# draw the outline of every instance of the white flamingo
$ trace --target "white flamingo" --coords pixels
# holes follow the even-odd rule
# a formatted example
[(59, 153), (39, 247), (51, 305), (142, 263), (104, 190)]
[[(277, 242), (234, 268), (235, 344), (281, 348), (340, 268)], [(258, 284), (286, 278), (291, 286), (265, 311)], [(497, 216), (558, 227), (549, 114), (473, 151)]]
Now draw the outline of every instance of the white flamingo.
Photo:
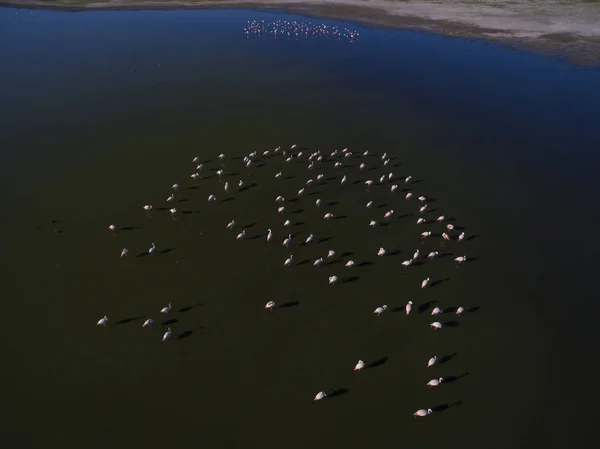
[(450, 224), (447, 224), (446, 228), (449, 230), (453, 230), (454, 229), (454, 225)]
[(316, 401), (318, 401), (323, 399), (328, 396), (327, 395), (324, 391), (320, 391), (314, 398), (313, 400)]
[(373, 181), (372, 180), (369, 180), (365, 181), (365, 183), (368, 187), (369, 186), (373, 185)]
[(179, 184), (173, 184), (172, 187), (172, 189), (176, 191), (180, 188)]
[(458, 241), (462, 241), (465, 237), (465, 233), (463, 231), (458, 237)]
[(175, 197), (174, 194), (171, 194), (167, 199), (167, 200), (165, 201), (170, 202), (174, 201)]
[(154, 322), (154, 320), (150, 318), (146, 320), (145, 320), (142, 326), (143, 328), (147, 327), (151, 327)]
[(246, 233), (246, 231), (245, 230), (241, 230), (243, 231), (236, 236), (236, 240), (243, 239), (245, 237)]
[(355, 262), (351, 260), (349, 261), (345, 264), (345, 267), (350, 267), (354, 266), (355, 263), (353, 263)]
[(430, 327), (434, 328), (435, 329), (440, 329), (442, 328), (442, 324), (441, 323), (436, 321), (437, 322), (430, 323)]
[(147, 205), (143, 206), (143, 208), (145, 211), (149, 211), (152, 210), (153, 206), (151, 205)]
[(461, 263), (465, 262), (467, 259), (467, 257), (465, 256), (459, 256), (454, 259), (456, 262), (460, 264)]
[(356, 363), (356, 364), (353, 370), (355, 371), (359, 371), (363, 369), (365, 365), (364, 361), (360, 360)]
[(427, 367), (430, 367), (436, 364), (438, 359), (437, 356), (434, 356), (430, 358), (428, 362)]
[(233, 228), (234, 228), (236, 224), (235, 220), (231, 219), (233, 220), (227, 224), (226, 228), (229, 230), (233, 230)]
[(216, 173), (220, 178), (223, 174), (224, 173), (223, 170), (218, 170)]
[(464, 307), (460, 306), (462, 307), (458, 307), (458, 309), (456, 311), (456, 315), (460, 316), (461, 315), (463, 314), (465, 310)]
[(196, 157), (193, 158), (192, 162), (195, 163), (199, 162), (200, 158), (196, 156)]
[(405, 199), (408, 200), (411, 198), (412, 198), (413, 194), (410, 192), (406, 194)]
[(428, 259), (432, 259), (438, 256), (440, 254), (436, 251), (432, 252), (430, 252), (427, 257)]
[(169, 212), (172, 214), (175, 214), (177, 212), (176, 208), (172, 208), (170, 210), (169, 208)]
[(394, 210), (389, 210), (391, 211), (386, 212), (384, 216), (384, 219), (388, 219), (394, 214)]
[(413, 260), (417, 260), (419, 258), (420, 254), (420, 250), (417, 250), (413, 255)]
[(163, 336), (162, 339), (163, 342), (167, 340), (171, 337), (172, 333), (170, 326)]
[(420, 409), (413, 413), (413, 416), (418, 417), (424, 417), (432, 413), (432, 409)]
[(277, 213), (281, 215), (284, 212), (285, 208), (286, 207), (282, 206), (278, 208)]
[(291, 226), (291, 222), (290, 220), (286, 220), (284, 223), (284, 227), (289, 227)]
[(270, 301), (265, 305), (265, 309), (272, 311), (271, 310), (275, 307), (275, 303), (274, 301)]
[(109, 321), (107, 316), (105, 316), (97, 322), (97, 326), (102, 326), (106, 327), (106, 326), (108, 322)]
[(120, 255), (121, 259), (123, 257), (126, 257), (129, 251), (127, 248), (123, 248)]
[(308, 244), (312, 242), (314, 238), (314, 235), (312, 234), (311, 233), (305, 241), (306, 244)]
[(402, 266), (407, 267), (411, 265), (412, 265), (413, 261), (413, 259), (408, 259), (410, 260), (406, 260), (401, 263)]
[(291, 264), (293, 259), (293, 255), (290, 255), (289, 258), (286, 259), (284, 263), (284, 266), (291, 266)]
[(225, 182), (224, 187), (224, 191), (227, 193), (229, 189), (229, 185), (228, 182)]
[(268, 228), (267, 241), (271, 241), (273, 237), (272, 231), (273, 230), (269, 229)]
[(378, 316), (387, 310), (387, 305), (383, 305), (378, 307), (372, 312)]
[(377, 222), (373, 220), (371, 222), (370, 220), (369, 226), (373, 228), (377, 225)]
[(430, 281), (430, 278), (426, 278), (426, 279), (422, 281), (421, 288), (423, 288), (427, 287)]
[(347, 177), (345, 174), (342, 179), (340, 184), (343, 185), (347, 182)]
[(377, 255), (381, 257), (383, 257), (384, 256), (386, 252), (384, 248), (382, 247), (381, 247), (378, 252)]
[(323, 257), (318, 259), (317, 258), (313, 264), (313, 266), (317, 267), (321, 265), (324, 261)]
[(172, 307), (172, 305), (170, 302), (169, 304), (161, 309), (160, 312), (161, 313), (166, 315), (167, 314), (171, 311)]
[(438, 316), (436, 315), (442, 314), (442, 309), (438, 307), (435, 307), (432, 311), (431, 315), (434, 316)]
[(361, 171), (365, 169), (366, 165), (365, 163), (361, 163), (359, 167), (359, 168)]
[(413, 302), (409, 300), (405, 307), (406, 315), (409, 315), (412, 309), (412, 306)]
[(221, 155), (220, 153), (218, 157), (221, 161), (225, 158), (225, 154), (221, 153)]
[(114, 233), (116, 231), (116, 227), (115, 226), (111, 224), (112, 225), (109, 225), (108, 229)]
[(426, 222), (427, 221), (423, 218), (419, 218), (417, 221), (417, 224), (421, 224)]
[(279, 178), (282, 177), (282, 172), (281, 171), (279, 172), (275, 175), (276, 180), (277, 179)]
[(244, 184), (244, 183), (241, 179), (238, 184), (238, 189), (242, 190), (241, 189), (243, 188)]
[(328, 253), (327, 257), (329, 258), (333, 258), (334, 257), (336, 253), (335, 250), (329, 250)]
[(303, 188), (299, 190), (297, 194), (298, 196), (302, 196), (305, 190), (304, 188)]
[(315, 203), (317, 207), (320, 207), (321, 203), (321, 199), (317, 199)]
[(316, 181), (321, 181), (324, 177), (324, 175), (323, 174), (319, 174), (316, 179), (318, 180)]
[(424, 206), (420, 207), (419, 212), (421, 213), (425, 212), (428, 207), (428, 206), (426, 203)]
[(371, 208), (372, 207), (374, 203), (373, 201), (369, 201), (366, 205), (367, 208)]
[(327, 220), (329, 220), (333, 218), (333, 214), (332, 213), (328, 213), (324, 215), (324, 219)]
[(290, 233), (287, 238), (285, 238), (282, 244), (282, 246), (289, 247), (290, 244), (292, 239), (292, 235)]
[(421, 235), (423, 239), (430, 237), (432, 234), (432, 232), (430, 231), (424, 231), (426, 232), (422, 232)]
[(419, 196), (418, 199), (421, 202), (426, 202), (426, 197), (424, 196)]
[(408, 176), (407, 178), (406, 176), (405, 183), (411, 182), (410, 181), (412, 178), (412, 176)]
[(154, 243), (155, 242), (152, 242), (152, 246), (151, 247), (148, 251), (149, 254), (151, 254), (155, 252), (156, 251), (156, 247)]
[(392, 193), (396, 191), (398, 187), (398, 185), (394, 184), (396, 185), (392, 185), (390, 189), (390, 190)]
[(440, 379), (434, 379), (430, 380), (427, 384), (427, 386), (431, 387), (435, 387), (440, 385), (443, 381), (443, 378), (438, 378)]
[(436, 220), (437, 222), (441, 222), (445, 220), (445, 216), (441, 215), (443, 216), (439, 216)]
[(334, 284), (338, 281), (338, 277), (335, 275), (329, 277), (329, 284)]
[(216, 199), (215, 195), (211, 194), (210, 196), (209, 194), (208, 201), (211, 202), (212, 202), (216, 200)]
[(196, 179), (200, 176), (199, 173), (195, 173), (190, 176), (190, 177), (194, 179), (194, 180), (198, 180)]

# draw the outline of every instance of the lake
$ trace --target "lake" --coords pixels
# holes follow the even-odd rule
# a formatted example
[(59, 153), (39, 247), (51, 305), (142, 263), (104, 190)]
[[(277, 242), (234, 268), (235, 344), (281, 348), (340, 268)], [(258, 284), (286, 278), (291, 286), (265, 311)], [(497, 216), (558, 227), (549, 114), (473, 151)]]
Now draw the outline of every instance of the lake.
[[(43, 445), (94, 448), (180, 447), (288, 449), (325, 448), (555, 448), (592, 446), (598, 389), (592, 363), (598, 338), (594, 323), (600, 311), (595, 282), (599, 252), (594, 225), (599, 222), (600, 70), (484, 42), (252, 10), (66, 12), (0, 9), (0, 170), (4, 244), (2, 344), (5, 418), (1, 437), (12, 447), (37, 448)], [(246, 38), (242, 29), (252, 21), (296, 20), (358, 30), (359, 40)], [(444, 214), (456, 228), (453, 242), (440, 239), (445, 223), (416, 224), (420, 201), (403, 199), (408, 191), (428, 197), (427, 220)], [(444, 256), (402, 268), (416, 250)], [(354, 155), (336, 169), (328, 154), (347, 147)], [(319, 149), (325, 159), (309, 172), (307, 155)], [(338, 254), (316, 269), (311, 263), (332, 248)], [(284, 195), (286, 212), (278, 216), (275, 196)], [(411, 414), (421, 407), (435, 412), (416, 421)], [(165, 202), (174, 183), (181, 184), (174, 203)], [(293, 143), (304, 155), (286, 164)], [(248, 169), (241, 159), (255, 150), (259, 155)], [(196, 182), (194, 156), (205, 164)], [(324, 181), (306, 188), (305, 182), (321, 173)], [(441, 376), (447, 381), (428, 389), (427, 381)], [(436, 305), (450, 312), (435, 318), (430, 313)], [(427, 368), (427, 360), (436, 354), (443, 363)], [(311, 401), (321, 389), (330, 395), (321, 402)], [(294, 236), (289, 250), (280, 244), (290, 232)], [(436, 319), (447, 326), (435, 331), (427, 325)], [(263, 306), (272, 299), (280, 306), (268, 313)], [(371, 312), (385, 303), (389, 310), (378, 317)], [(351, 370), (360, 358), (368, 367), (360, 372)], [(394, 179), (379, 186), (379, 177), (392, 172)], [(174, 309), (165, 317), (157, 313), (170, 302)], [(110, 319), (106, 328), (94, 324), (106, 314)], [(148, 316), (156, 321), (150, 329), (140, 327)], [(409, 299), (415, 304), (409, 317), (403, 311)], [(430, 277), (433, 286), (421, 290), (421, 280)], [(419, 235), (427, 228), (436, 234), (427, 240)], [(460, 305), (469, 312), (459, 317), (452, 313)], [(301, 245), (309, 234), (316, 235), (313, 244)], [(266, 243), (267, 229), (273, 229), (274, 242)], [(468, 262), (459, 265), (452, 260), (464, 254)], [(233, 232), (225, 227), (233, 218), (238, 224)], [(248, 234), (240, 242), (234, 238), (244, 228)], [(394, 209), (393, 219), (384, 221), (384, 212)], [(341, 279), (335, 286), (327, 284), (333, 274)], [(380, 157), (385, 152), (391, 160), (385, 167)], [(172, 339), (160, 341), (169, 326)], [(288, 155), (272, 153), (279, 145)], [(455, 241), (464, 228), (465, 241)], [(158, 251), (147, 255), (153, 241)], [(282, 264), (292, 254), (292, 267)]]

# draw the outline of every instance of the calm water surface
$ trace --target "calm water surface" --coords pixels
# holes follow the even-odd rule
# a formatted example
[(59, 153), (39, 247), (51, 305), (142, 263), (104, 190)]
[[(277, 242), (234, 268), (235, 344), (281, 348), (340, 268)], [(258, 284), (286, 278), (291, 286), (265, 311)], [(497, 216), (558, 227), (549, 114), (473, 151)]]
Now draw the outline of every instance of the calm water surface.
[[(159, 11), (70, 13), (0, 9), (0, 197), (3, 206), (2, 319), (3, 440), (11, 447), (36, 448), (50, 444), (64, 447), (353, 448), (536, 448), (593, 447), (598, 388), (590, 361), (598, 339), (594, 323), (599, 311), (595, 281), (599, 252), (595, 238), (600, 138), (600, 72), (487, 44), (412, 32), (359, 28), (360, 41), (243, 39), (246, 20), (309, 19), (255, 11)], [(416, 201), (403, 201), (405, 191), (390, 195), (388, 185), (366, 189), (363, 181), (392, 171), (397, 178), (413, 175), (412, 191), (431, 197), (429, 219), (444, 214), (472, 238), (464, 242), (420, 241)], [(246, 154), (295, 143), (309, 151), (349, 148), (357, 153), (370, 149), (367, 172), (358, 171), (359, 158), (336, 170), (328, 163), (311, 173), (304, 162), (286, 164), (282, 156), (260, 160), (248, 171), (238, 159)], [(437, 333), (429, 329), (431, 307), (473, 307), (472, 311)], [(309, 177), (321, 172), (329, 179), (287, 206), (285, 218), (276, 215), (274, 198), (280, 194), (291, 200)], [(365, 265), (347, 270), (339, 258), (316, 270), (311, 262), (331, 249)], [(399, 265), (417, 249), (450, 255), (406, 270)], [(164, 208), (173, 182), (182, 184), (176, 221)], [(416, 303), (414, 317), (395, 311), (376, 317), (370, 313), (378, 304), (401, 309), (409, 299)], [(224, 227), (232, 218), (247, 229), (247, 239), (239, 243)], [(366, 224), (394, 208), (396, 218), (386, 226), (368, 230)], [(197, 184), (190, 179), (194, 155), (207, 163)], [(215, 175), (222, 151), (230, 194)], [(431, 407), (436, 413), (418, 422), (410, 416), (416, 409)], [(292, 305), (269, 313), (262, 308), (269, 299)], [(351, 371), (358, 358), (377, 365), (358, 374)], [(319, 390), (339, 393), (320, 404), (310, 401)], [(437, 389), (427, 389), (426, 381), (442, 376), (450, 380)], [(425, 291), (418, 288), (425, 276), (441, 283)], [(443, 364), (426, 369), (428, 358), (449, 356)], [(451, 259), (465, 254), (474, 260), (457, 268)], [(105, 313), (111, 319), (107, 330), (93, 326)], [(295, 239), (289, 251), (279, 244), (290, 231)], [(326, 279), (335, 273), (346, 282), (331, 288)], [(276, 242), (268, 246), (264, 238), (267, 228), (273, 228)], [(174, 309), (166, 319), (157, 312), (170, 301)], [(160, 343), (169, 319), (174, 338)], [(329, 210), (341, 219), (325, 223), (321, 216)], [(284, 270), (283, 261), (292, 253), (297, 265)], [(153, 329), (140, 329), (149, 315), (157, 321)], [(385, 169), (379, 158), (384, 151), (394, 159)], [(157, 209), (147, 216), (140, 208), (149, 202)], [(317, 244), (299, 245), (312, 232)], [(380, 245), (393, 255), (376, 258)], [(120, 229), (114, 237), (106, 228), (112, 222)], [(158, 253), (142, 257), (154, 241)], [(241, 192), (235, 187), (241, 178), (249, 188)], [(131, 251), (126, 259), (117, 257), (124, 246)], [(286, 217), (294, 222), (291, 231), (282, 226)], [(338, 183), (344, 173), (350, 178), (347, 187)], [(207, 204), (210, 192), (220, 200)], [(285, 180), (273, 178), (282, 169)]]

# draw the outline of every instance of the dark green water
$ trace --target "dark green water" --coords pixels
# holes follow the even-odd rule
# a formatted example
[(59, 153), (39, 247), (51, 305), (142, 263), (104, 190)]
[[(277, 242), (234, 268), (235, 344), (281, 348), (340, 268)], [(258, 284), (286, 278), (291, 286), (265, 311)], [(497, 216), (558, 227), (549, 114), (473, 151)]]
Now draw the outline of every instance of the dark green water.
[[(597, 303), (595, 283), (599, 251), (595, 239), (600, 104), (600, 72), (484, 44), (417, 33), (360, 28), (360, 42), (244, 40), (242, 30), (247, 20), (274, 20), (283, 15), (246, 11), (200, 11), (65, 13), (0, 9), (0, 172), (4, 247), (2, 265), (3, 442), (13, 448), (38, 448), (43, 445), (92, 448), (177, 447), (238, 448), (537, 448), (592, 447), (598, 390), (590, 358), (595, 358)], [(441, 225), (416, 226), (418, 201), (404, 201), (404, 192), (389, 193), (389, 184), (365, 189), (364, 180), (389, 173), (418, 180), (409, 188), (433, 199), (427, 217), (448, 216), (473, 239), (459, 243), (419, 239), (424, 228), (441, 233)], [(358, 171), (359, 158), (336, 170), (329, 161), (310, 172), (306, 160), (287, 164), (282, 156), (259, 159), (248, 172), (239, 157), (292, 143), (325, 154), (348, 146), (356, 155), (369, 148), (368, 171)], [(470, 315), (440, 317), (459, 324), (435, 332), (428, 327), (432, 306), (476, 308)], [(320, 173), (329, 179), (290, 204), (284, 217), (276, 215), (275, 196), (293, 199), (306, 180)], [(418, 249), (453, 254), (406, 270), (399, 265)], [(347, 269), (339, 259), (316, 270), (311, 262), (331, 249), (365, 265)], [(175, 221), (164, 208), (173, 182), (182, 184)], [(161, 344), (165, 327), (158, 311), (171, 301), (172, 339)], [(224, 169), (231, 193), (226, 196), (216, 175), (218, 153), (225, 153)], [(248, 238), (240, 242), (224, 227), (232, 218), (247, 228)], [(389, 208), (397, 213), (388, 226), (368, 229), (370, 219), (380, 220)], [(207, 162), (197, 185), (190, 179), (195, 155)], [(357, 374), (351, 371), (357, 360), (385, 362)], [(319, 390), (342, 393), (316, 404), (310, 401)], [(266, 312), (263, 307), (268, 300), (297, 305)], [(425, 368), (432, 355), (453, 356), (440, 366)], [(429, 406), (435, 413), (415, 422), (412, 412)], [(453, 381), (429, 390), (425, 382), (441, 376)], [(426, 276), (443, 283), (422, 291), (419, 284)], [(412, 300), (417, 313), (390, 312)], [(288, 231), (295, 235), (289, 252), (280, 245)], [(328, 276), (358, 279), (330, 287)], [(370, 312), (383, 303), (391, 310), (377, 318)], [(451, 260), (461, 254), (474, 260), (459, 267)], [(105, 330), (94, 325), (106, 313), (111, 321)], [(394, 158), (384, 169), (379, 157), (384, 151)], [(140, 328), (147, 316), (157, 320), (153, 329)], [(377, 258), (379, 246), (398, 254)], [(276, 234), (271, 245), (264, 240), (268, 227)], [(294, 254), (295, 266), (283, 268), (287, 255)], [(299, 245), (312, 232), (317, 244)], [(240, 193), (236, 187), (241, 178), (250, 188)], [(156, 207), (149, 216), (140, 208), (146, 203)], [(343, 218), (325, 223), (326, 211)], [(158, 253), (142, 257), (152, 242)], [(296, 225), (289, 231), (282, 224), (288, 217)], [(130, 249), (128, 258), (118, 258), (123, 246)], [(210, 204), (205, 200), (213, 192), (220, 201)], [(107, 230), (110, 223), (119, 227), (115, 237)], [(416, 310), (435, 300), (425, 313)], [(338, 184), (345, 173), (350, 184)], [(273, 178), (282, 169), (285, 180)]]

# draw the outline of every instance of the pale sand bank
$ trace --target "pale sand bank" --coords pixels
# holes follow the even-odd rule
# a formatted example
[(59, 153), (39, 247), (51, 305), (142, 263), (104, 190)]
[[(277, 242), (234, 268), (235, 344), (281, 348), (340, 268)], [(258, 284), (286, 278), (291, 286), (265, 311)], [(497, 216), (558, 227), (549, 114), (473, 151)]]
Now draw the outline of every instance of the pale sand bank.
[(442, 1), (422, 0), (312, 0), (301, 2), (297, 0), (197, 0), (178, 1), (160, 0), (155, 1), (109, 0), (100, 2), (84, 0), (0, 0), (0, 5), (34, 8), (46, 8), (76, 10), (119, 9), (158, 9), (236, 7), (276, 9), (318, 17), (352, 20), (382, 26), (425, 30), (445, 35), (489, 39), (519, 46), (559, 56), (565, 56), (575, 62), (587, 64), (600, 65), (600, 1), (546, 0), (511, 1), (507, 0), (446, 0)]

